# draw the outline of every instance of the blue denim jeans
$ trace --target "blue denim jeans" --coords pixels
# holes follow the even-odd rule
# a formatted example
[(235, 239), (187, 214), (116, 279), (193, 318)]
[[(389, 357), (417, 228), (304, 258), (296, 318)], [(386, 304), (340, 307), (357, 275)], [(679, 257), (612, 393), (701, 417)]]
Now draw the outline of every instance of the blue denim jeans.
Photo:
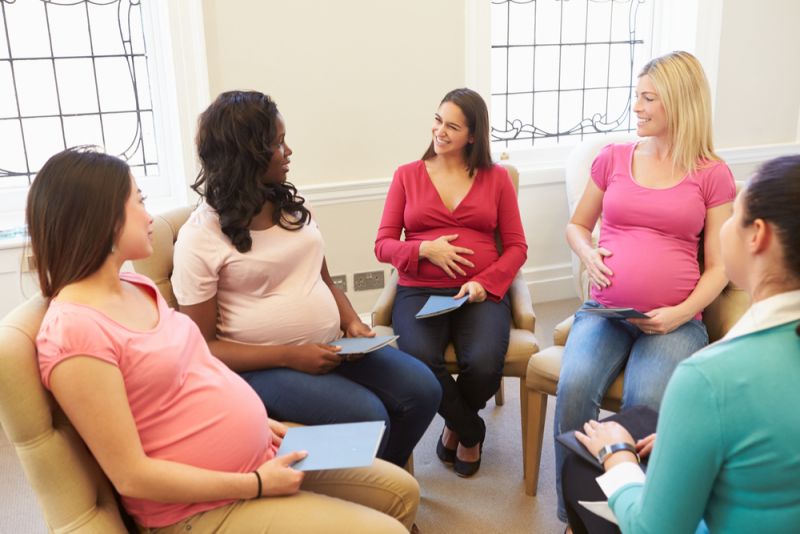
[[(599, 303), (590, 300), (586, 302), (576, 314), (565, 348), (557, 391), (554, 430), (554, 435), (580, 428), (588, 419), (597, 419), (602, 399), (609, 386), (624, 369), (625, 375), (622, 403), (623, 407), (642, 405), (658, 410), (667, 383), (678, 364), (708, 343), (708, 335), (705, 326), (701, 321), (693, 319), (666, 335), (648, 335), (628, 321), (604, 318), (580, 311), (589, 308), (603, 308)], [(561, 486), (561, 474), (567, 450), (556, 442), (555, 448), (556, 474), (559, 518), (565, 522), (566, 515)]]
[(414, 358), (388, 345), (354, 361), (344, 361), (331, 373), (314, 375), (287, 368), (274, 368), (240, 373), (259, 395), (272, 418), (310, 425), (383, 420), (386, 427), (377, 457), (401, 466), (405, 465), (415, 445), (424, 433), (435, 414), (441, 400), (441, 390), (437, 380), (426, 366)]
[[(510, 334), (510, 307), (508, 294), (499, 303), (488, 300), (480, 303), (467, 303), (450, 313), (418, 320), (414, 317), (431, 295), (454, 296), (459, 288), (433, 288), (398, 286), (392, 317), (394, 332), (399, 334), (398, 345), (402, 350), (414, 356), (429, 366), (440, 383), (443, 394), (439, 412), (448, 428), (457, 433), (462, 444), (469, 447), (481, 442), (485, 435), (485, 425), (478, 413), (499, 388)], [(459, 372), (457, 380), (446, 370), (444, 360), (445, 349), (452, 340), (458, 360)]]

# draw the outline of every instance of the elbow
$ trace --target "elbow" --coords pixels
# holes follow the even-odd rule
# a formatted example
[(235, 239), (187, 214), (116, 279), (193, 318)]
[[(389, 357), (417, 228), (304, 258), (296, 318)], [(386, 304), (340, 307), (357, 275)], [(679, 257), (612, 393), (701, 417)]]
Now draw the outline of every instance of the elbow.
[(126, 469), (122, 472), (114, 473), (108, 475), (109, 480), (117, 492), (122, 496), (131, 498), (146, 499), (151, 497), (147, 491), (147, 486), (144, 479), (143, 473), (143, 469), (134, 469)]

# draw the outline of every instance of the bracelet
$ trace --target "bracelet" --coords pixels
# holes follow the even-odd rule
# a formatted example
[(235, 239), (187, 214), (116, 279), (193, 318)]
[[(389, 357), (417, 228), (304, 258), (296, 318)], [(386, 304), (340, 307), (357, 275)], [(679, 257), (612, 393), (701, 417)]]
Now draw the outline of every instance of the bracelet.
[(262, 496), (262, 480), (260, 475), (257, 471), (253, 471), (257, 479), (257, 494), (255, 498), (261, 498)]
[(624, 442), (620, 442), (612, 444), (606, 445), (600, 449), (597, 456), (597, 460), (602, 467), (607, 458), (615, 453), (622, 451), (627, 451), (633, 453), (636, 458), (637, 463), (639, 463), (640, 459), (634, 445)]

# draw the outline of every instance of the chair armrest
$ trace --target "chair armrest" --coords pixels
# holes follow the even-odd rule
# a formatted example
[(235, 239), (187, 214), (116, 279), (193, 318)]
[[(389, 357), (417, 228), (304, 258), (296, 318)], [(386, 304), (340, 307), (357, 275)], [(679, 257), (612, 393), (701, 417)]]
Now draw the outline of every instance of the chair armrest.
[(574, 320), (574, 314), (565, 319), (556, 326), (554, 330), (553, 337), (554, 345), (564, 346), (566, 342), (570, 330)]
[(371, 326), (391, 326), (393, 304), (396, 296), (397, 287), (399, 276), (396, 270), (393, 271), (372, 309), (371, 314)]
[(516, 328), (534, 332), (536, 319), (529, 290), (526, 284), (521, 271), (518, 271), (509, 289), (510, 304), (511, 308), (512, 321)]

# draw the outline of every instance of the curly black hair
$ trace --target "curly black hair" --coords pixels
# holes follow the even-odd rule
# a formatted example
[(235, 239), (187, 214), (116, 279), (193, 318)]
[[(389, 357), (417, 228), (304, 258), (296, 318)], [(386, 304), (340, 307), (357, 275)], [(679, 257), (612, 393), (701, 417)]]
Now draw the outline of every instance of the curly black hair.
[(267, 201), (274, 205), (273, 222), (286, 230), (297, 230), (310, 222), (311, 216), (295, 186), (289, 182), (267, 183), (261, 179), (267, 171), (272, 155), (271, 145), (276, 135), (277, 106), (269, 96), (256, 91), (229, 91), (221, 94), (199, 117), (196, 143), (201, 169), (192, 188), (218, 213), (222, 230), (239, 252), (248, 252), (252, 246), (252, 239), (248, 228), (254, 216), (260, 212)]

